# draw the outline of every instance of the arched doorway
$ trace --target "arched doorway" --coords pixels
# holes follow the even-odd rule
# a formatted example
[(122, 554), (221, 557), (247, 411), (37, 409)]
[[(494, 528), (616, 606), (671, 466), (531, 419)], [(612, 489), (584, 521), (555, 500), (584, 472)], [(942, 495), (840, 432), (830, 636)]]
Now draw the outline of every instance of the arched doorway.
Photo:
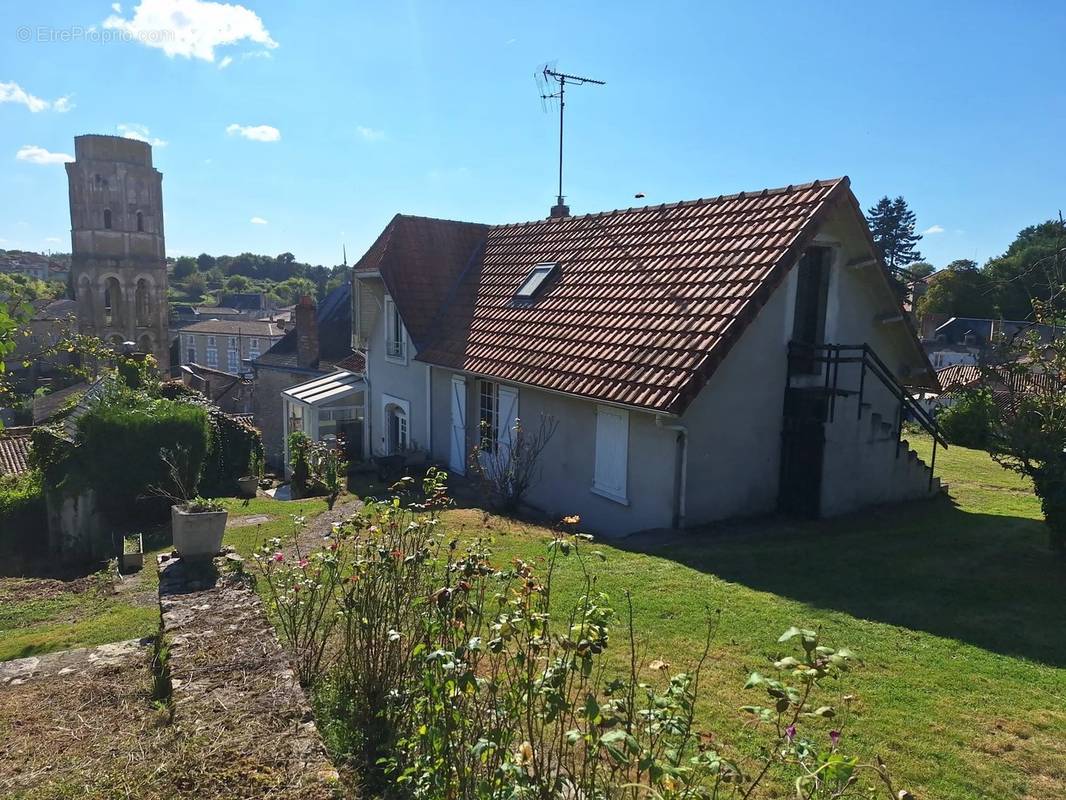
[(398, 405), (390, 404), (385, 406), (387, 449), (389, 456), (402, 453), (409, 449), (408, 418), (406, 411)]
[(123, 327), (122, 311), (123, 303), (122, 289), (117, 277), (108, 277), (104, 285), (104, 325), (112, 327)]

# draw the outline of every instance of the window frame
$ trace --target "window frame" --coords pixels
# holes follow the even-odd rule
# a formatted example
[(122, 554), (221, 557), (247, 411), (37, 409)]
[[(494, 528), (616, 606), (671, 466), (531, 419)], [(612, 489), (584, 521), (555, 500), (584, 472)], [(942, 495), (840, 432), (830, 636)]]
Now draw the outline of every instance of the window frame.
[(527, 305), (533, 302), (544, 286), (556, 273), (559, 268), (559, 262), (539, 262), (533, 266), (515, 292), (512, 302), (516, 305)]
[[(499, 443), (498, 430), (499, 408), (499, 383), (485, 379), (478, 379), (478, 441), (477, 446), (479, 452), (492, 453), (497, 451)], [(489, 408), (486, 408), (486, 399), (488, 399)]]
[(388, 362), (407, 365), (407, 331), (395, 302), (391, 297), (386, 295), (384, 304), (385, 346), (385, 357)]
[[(617, 503), (628, 506), (628, 472), (630, 415), (628, 410), (606, 405), (597, 405), (595, 409), (596, 423), (594, 438), (594, 458), (593, 479), (590, 491), (595, 494)], [(621, 449), (623, 456), (620, 487), (609, 485), (603, 480), (606, 468), (601, 465), (614, 454), (603, 447), (603, 437), (609, 433), (601, 428), (602, 420), (607, 416), (618, 417), (622, 422), (618, 429), (621, 433)], [(616, 463), (618, 459), (612, 459), (610, 463)]]
[(186, 363), (195, 364), (197, 359), (196, 336), (184, 336), (184, 340), (186, 359)]

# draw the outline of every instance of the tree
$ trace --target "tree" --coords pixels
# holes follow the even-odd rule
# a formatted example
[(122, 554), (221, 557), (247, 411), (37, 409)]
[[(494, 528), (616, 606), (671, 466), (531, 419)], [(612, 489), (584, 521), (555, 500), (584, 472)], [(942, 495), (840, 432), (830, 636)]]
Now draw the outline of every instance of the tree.
[(207, 288), (207, 281), (204, 273), (196, 272), (189, 276), (186, 282), (186, 288), (189, 295), (194, 299), (198, 299), (203, 295)]
[(903, 197), (899, 196), (892, 200), (886, 195), (867, 211), (867, 218), (875, 244), (888, 267), (893, 271), (923, 259), (916, 246), (922, 237), (915, 232), (916, 216), (908, 207)]
[(197, 260), (187, 256), (181, 256), (175, 262), (173, 272), (173, 278), (176, 280), (184, 280), (194, 273), (198, 271), (199, 268)]
[(206, 253), (201, 253), (196, 259), (199, 271), (205, 272), (213, 268), (216, 263), (216, 259), (212, 256)]
[(928, 277), (935, 272), (935, 268), (931, 263), (923, 261), (918, 261), (907, 266), (906, 271), (913, 280), (917, 280)]
[(251, 287), (252, 283), (248, 278), (242, 275), (232, 275), (226, 281), (225, 286), (228, 291), (237, 292), (242, 292), (246, 291)]
[(1010, 319), (1028, 319), (1032, 311), (1032, 300), (1047, 300), (1058, 289), (1061, 276), (1054, 273), (1055, 255), (1063, 246), (1066, 233), (1062, 220), (1051, 220), (1023, 229), (1003, 255), (989, 260), (982, 270), (994, 288), (997, 303), (1004, 317)]
[(916, 311), (920, 317), (928, 313), (938, 313), (962, 317), (989, 318), (995, 315), (996, 307), (991, 283), (985, 274), (978, 270), (974, 261), (958, 260), (930, 276), (927, 282), (927, 291), (917, 300)]
[[(1002, 416), (993, 424), (990, 451), (1000, 465), (1029, 477), (1040, 500), (1049, 535), (1051, 550), (1066, 559), (1066, 336), (1061, 325), (1066, 318), (1066, 229), (1060, 221), (1053, 230), (1056, 234), (1046, 242), (1048, 255), (1039, 259), (1028, 259), (1028, 275), (1041, 274), (1048, 297), (1031, 299), (1031, 320), (1048, 327), (1052, 333), (1050, 342), (1035, 329), (1000, 344), (1001, 363), (982, 367), (987, 381), (1000, 380), (1005, 387), (1006, 401)], [(1016, 256), (1028, 249), (1029, 245), (1025, 245), (1006, 256)], [(1036, 233), (1036, 229), (1026, 229), (1019, 238)]]

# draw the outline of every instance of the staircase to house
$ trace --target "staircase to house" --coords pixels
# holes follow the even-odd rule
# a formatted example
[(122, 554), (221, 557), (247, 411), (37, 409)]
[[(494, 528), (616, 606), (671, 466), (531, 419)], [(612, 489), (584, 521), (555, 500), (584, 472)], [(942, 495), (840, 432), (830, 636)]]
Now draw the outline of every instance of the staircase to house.
[[(868, 345), (808, 344), (792, 342), (789, 346), (782, 448), (781, 509), (809, 516), (827, 516), (865, 506), (929, 496), (942, 490), (940, 479), (934, 475), (937, 447), (947, 445), (933, 417), (913, 400), (881, 358)], [(927, 465), (902, 437), (902, 425), (907, 419), (915, 422), (934, 438), (931, 462)]]

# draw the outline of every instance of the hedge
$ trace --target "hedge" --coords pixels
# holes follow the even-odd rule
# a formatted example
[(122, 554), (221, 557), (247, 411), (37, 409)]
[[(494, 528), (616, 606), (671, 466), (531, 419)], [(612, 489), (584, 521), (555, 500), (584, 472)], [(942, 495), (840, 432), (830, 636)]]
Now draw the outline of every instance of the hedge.
[(47, 542), (46, 527), (46, 516), (41, 472), (32, 470), (18, 475), (0, 475), (0, 551), (9, 553), (17, 551), (24, 556), (27, 549), (41, 550)]

